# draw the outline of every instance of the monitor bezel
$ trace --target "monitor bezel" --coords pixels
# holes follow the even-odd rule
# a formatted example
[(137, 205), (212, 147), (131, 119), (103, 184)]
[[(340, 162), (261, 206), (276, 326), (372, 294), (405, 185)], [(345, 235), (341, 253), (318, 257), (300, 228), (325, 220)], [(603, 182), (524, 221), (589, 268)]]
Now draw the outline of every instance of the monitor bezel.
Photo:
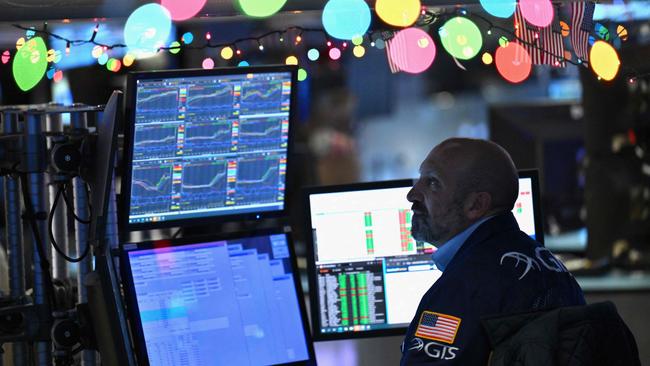
[(303, 196), (305, 204), (307, 217), (306, 222), (307, 265), (308, 275), (310, 307), (311, 314), (312, 336), (315, 341), (321, 341), (369, 338), (385, 336), (393, 336), (404, 335), (408, 326), (355, 332), (339, 333), (322, 333), (320, 330), (321, 319), (317, 279), (316, 273), (315, 254), (315, 246), (312, 229), (311, 208), (310, 196), (316, 194), (359, 191), (380, 189), (401, 188), (413, 185), (414, 179), (401, 179), (384, 181), (325, 186), (311, 187), (303, 189)]
[(205, 235), (172, 239), (151, 240), (134, 243), (125, 243), (120, 250), (120, 266), (124, 288), (125, 301), (136, 354), (139, 365), (148, 366), (149, 362), (137, 299), (130, 265), (129, 252), (158, 248), (180, 247), (194, 244), (246, 238), (251, 237), (275, 235), (285, 235), (289, 249), (294, 285), (297, 295), (309, 360), (278, 364), (291, 366), (306, 365), (316, 365), (316, 359), (313, 344), (313, 338), (310, 331), (308, 315), (306, 308), (303, 290), (300, 279), (300, 274), (290, 229), (281, 229), (273, 228), (247, 231), (216, 235)]
[[(401, 188), (413, 185), (416, 179), (393, 180), (328, 186), (308, 187), (303, 190), (304, 207), (306, 207), (306, 231), (308, 281), (310, 290), (309, 297), (310, 303), (312, 334), (314, 341), (323, 341), (349, 339), (371, 338), (376, 337), (404, 335), (409, 326), (373, 330), (357, 332), (335, 333), (321, 333), (320, 328), (320, 309), (316, 271), (315, 256), (315, 248), (312, 229), (310, 196), (316, 194), (345, 192), (392, 188)], [(518, 170), (518, 178), (530, 178), (531, 182), (534, 214), (536, 240), (544, 246), (544, 233), (539, 181), (539, 174), (537, 169)]]
[(518, 171), (520, 180), (522, 178), (530, 178), (531, 182), (533, 203), (535, 233), (535, 240), (544, 246), (544, 222), (542, 205), (539, 181), (539, 171), (536, 169), (525, 169)]
[[(283, 216), (288, 212), (287, 198), (290, 193), (286, 191), (293, 172), (292, 161), (293, 147), (297, 103), (297, 65), (270, 65), (268, 66), (215, 68), (211, 69), (186, 69), (140, 72), (132, 72), (127, 75), (127, 79), (124, 136), (124, 152), (122, 162), (122, 173), (120, 203), (119, 213), (121, 218), (120, 225), (123, 232), (187, 226), (198, 226), (216, 222), (224, 222), (240, 220), (258, 220)], [(281, 73), (290, 72), (292, 85), (290, 98), (289, 121), (289, 127), (287, 143), (287, 159), (285, 175), (285, 197), (282, 209), (271, 210), (267, 211), (209, 215), (191, 218), (184, 218), (153, 222), (129, 223), (131, 197), (132, 163), (134, 146), (133, 142), (135, 131), (135, 106), (138, 80), (149, 80), (153, 79), (214, 76), (240, 75), (264, 73)]]

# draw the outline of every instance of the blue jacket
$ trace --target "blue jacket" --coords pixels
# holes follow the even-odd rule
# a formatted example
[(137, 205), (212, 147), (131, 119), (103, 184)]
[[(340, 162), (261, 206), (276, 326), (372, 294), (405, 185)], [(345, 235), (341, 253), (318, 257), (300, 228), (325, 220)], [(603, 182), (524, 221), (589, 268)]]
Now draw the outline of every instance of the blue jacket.
[(481, 318), (491, 316), (550, 309), (563, 306), (584, 305), (585, 301), (582, 291), (573, 277), (553, 254), (521, 231), (512, 213), (508, 212), (491, 218), (479, 226), (457, 252), (441, 276), (424, 295), (407, 331), (402, 347), (401, 365), (486, 365), (490, 352), (489, 342), (481, 324)]

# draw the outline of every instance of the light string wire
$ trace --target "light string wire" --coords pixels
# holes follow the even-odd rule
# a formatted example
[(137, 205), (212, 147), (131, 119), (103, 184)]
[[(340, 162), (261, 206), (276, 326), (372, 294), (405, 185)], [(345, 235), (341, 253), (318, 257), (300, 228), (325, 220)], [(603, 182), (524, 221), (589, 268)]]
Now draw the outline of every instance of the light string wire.
[[(227, 46), (237, 46), (238, 43), (261, 41), (265, 38), (276, 34), (281, 36), (291, 31), (298, 31), (300, 36), (304, 33), (308, 33), (313, 32), (322, 33), (327, 40), (329, 40), (324, 29), (320, 28), (307, 28), (299, 26), (291, 26), (281, 30), (273, 30), (256, 37), (247, 37), (236, 39), (230, 42), (220, 43), (212, 43), (211, 39), (207, 39), (204, 45), (196, 46), (186, 44), (177, 46), (157, 47), (157, 51), (183, 49), (192, 49), (199, 50), (209, 48), (219, 48)], [(95, 41), (96, 31), (94, 31), (89, 39), (70, 39), (51, 32), (45, 29), (41, 30), (23, 26), (19, 24), (13, 24), (13, 27), (29, 32), (34, 32), (35, 35), (39, 35), (48, 36), (63, 41), (72, 46), (77, 46), (87, 44), (93, 44), (107, 49), (122, 48), (128, 48), (126, 44), (119, 43), (110, 45)]]
[[(510, 37), (509, 41), (515, 41), (540, 51), (554, 58), (559, 62), (563, 62), (578, 66), (588, 67), (589, 63), (585, 60), (575, 61), (547, 50), (537, 44), (525, 40), (518, 36), (515, 31), (496, 24), (484, 16), (459, 8), (451, 12), (435, 13), (426, 9), (415, 24), (418, 27), (430, 26), (441, 20), (447, 20), (458, 15), (479, 20), (486, 24), (489, 30), (496, 30)], [(202, 45), (181, 44), (172, 46), (162, 46), (157, 48), (157, 52), (187, 49), (198, 50), (213, 48), (234, 47), (236, 51), (240, 49), (239, 44), (250, 42), (258, 45), (266, 38), (276, 35), (282, 38), (290, 32), (298, 32), (297, 38), (307, 33), (321, 33), (327, 42), (331, 41), (324, 28), (310, 28), (298, 26), (291, 26), (284, 29), (269, 31), (258, 36), (239, 38), (229, 42), (213, 43), (210, 36)], [(129, 47), (124, 43), (105, 44), (95, 40), (101, 23), (97, 23), (89, 39), (70, 39), (47, 30), (47, 21), (42, 29), (36, 29), (32, 27), (26, 27), (19, 24), (12, 24), (16, 28), (39, 35), (48, 36), (66, 42), (67, 47), (88, 44), (99, 46), (106, 50)], [(374, 29), (366, 32), (365, 36), (374, 41), (375, 34), (379, 33), (382, 40), (387, 42), (399, 29)], [(649, 77), (650, 73), (639, 74), (634, 68), (621, 65), (622, 70), (632, 70), (627, 77), (630, 81)], [(296, 40), (296, 44), (301, 42)]]
[(534, 43), (525, 40), (517, 36), (515, 31), (496, 25), (486, 18), (480, 15), (476, 14), (470, 14), (468, 13), (463, 16), (475, 18), (487, 23), (489, 31), (495, 29), (510, 36), (518, 42), (534, 48), (554, 58), (559, 62), (566, 62), (572, 64), (576, 66), (583, 65), (586, 67), (588, 66), (588, 62), (584, 60), (580, 62), (574, 61), (572, 59), (568, 59), (563, 55), (558, 55), (541, 47)]

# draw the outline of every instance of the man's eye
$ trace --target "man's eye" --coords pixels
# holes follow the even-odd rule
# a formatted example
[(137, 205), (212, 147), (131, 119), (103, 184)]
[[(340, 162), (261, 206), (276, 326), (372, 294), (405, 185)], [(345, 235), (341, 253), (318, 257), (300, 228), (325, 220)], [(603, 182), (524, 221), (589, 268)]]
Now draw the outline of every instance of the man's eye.
[(429, 178), (428, 181), (429, 186), (433, 188), (439, 188), (440, 186), (440, 181), (435, 178)]

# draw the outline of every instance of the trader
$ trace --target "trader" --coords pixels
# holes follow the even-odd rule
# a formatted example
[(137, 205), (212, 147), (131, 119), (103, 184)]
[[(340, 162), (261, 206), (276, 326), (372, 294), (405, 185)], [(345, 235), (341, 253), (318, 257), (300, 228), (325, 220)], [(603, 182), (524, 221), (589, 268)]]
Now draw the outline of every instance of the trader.
[(451, 138), (434, 147), (420, 166), (420, 176), (406, 197), (413, 204), (412, 235), (416, 240), (430, 243), (438, 247), (432, 258), (443, 274), (424, 295), (412, 320), (403, 343), (401, 365), (443, 364), (464, 365), (486, 365), (490, 352), (490, 345), (481, 325), (481, 319), (488, 316), (544, 310), (565, 306), (585, 304), (583, 293), (573, 277), (553, 254), (521, 231), (511, 211), (518, 196), (518, 174), (510, 155), (497, 144), (483, 140)]

